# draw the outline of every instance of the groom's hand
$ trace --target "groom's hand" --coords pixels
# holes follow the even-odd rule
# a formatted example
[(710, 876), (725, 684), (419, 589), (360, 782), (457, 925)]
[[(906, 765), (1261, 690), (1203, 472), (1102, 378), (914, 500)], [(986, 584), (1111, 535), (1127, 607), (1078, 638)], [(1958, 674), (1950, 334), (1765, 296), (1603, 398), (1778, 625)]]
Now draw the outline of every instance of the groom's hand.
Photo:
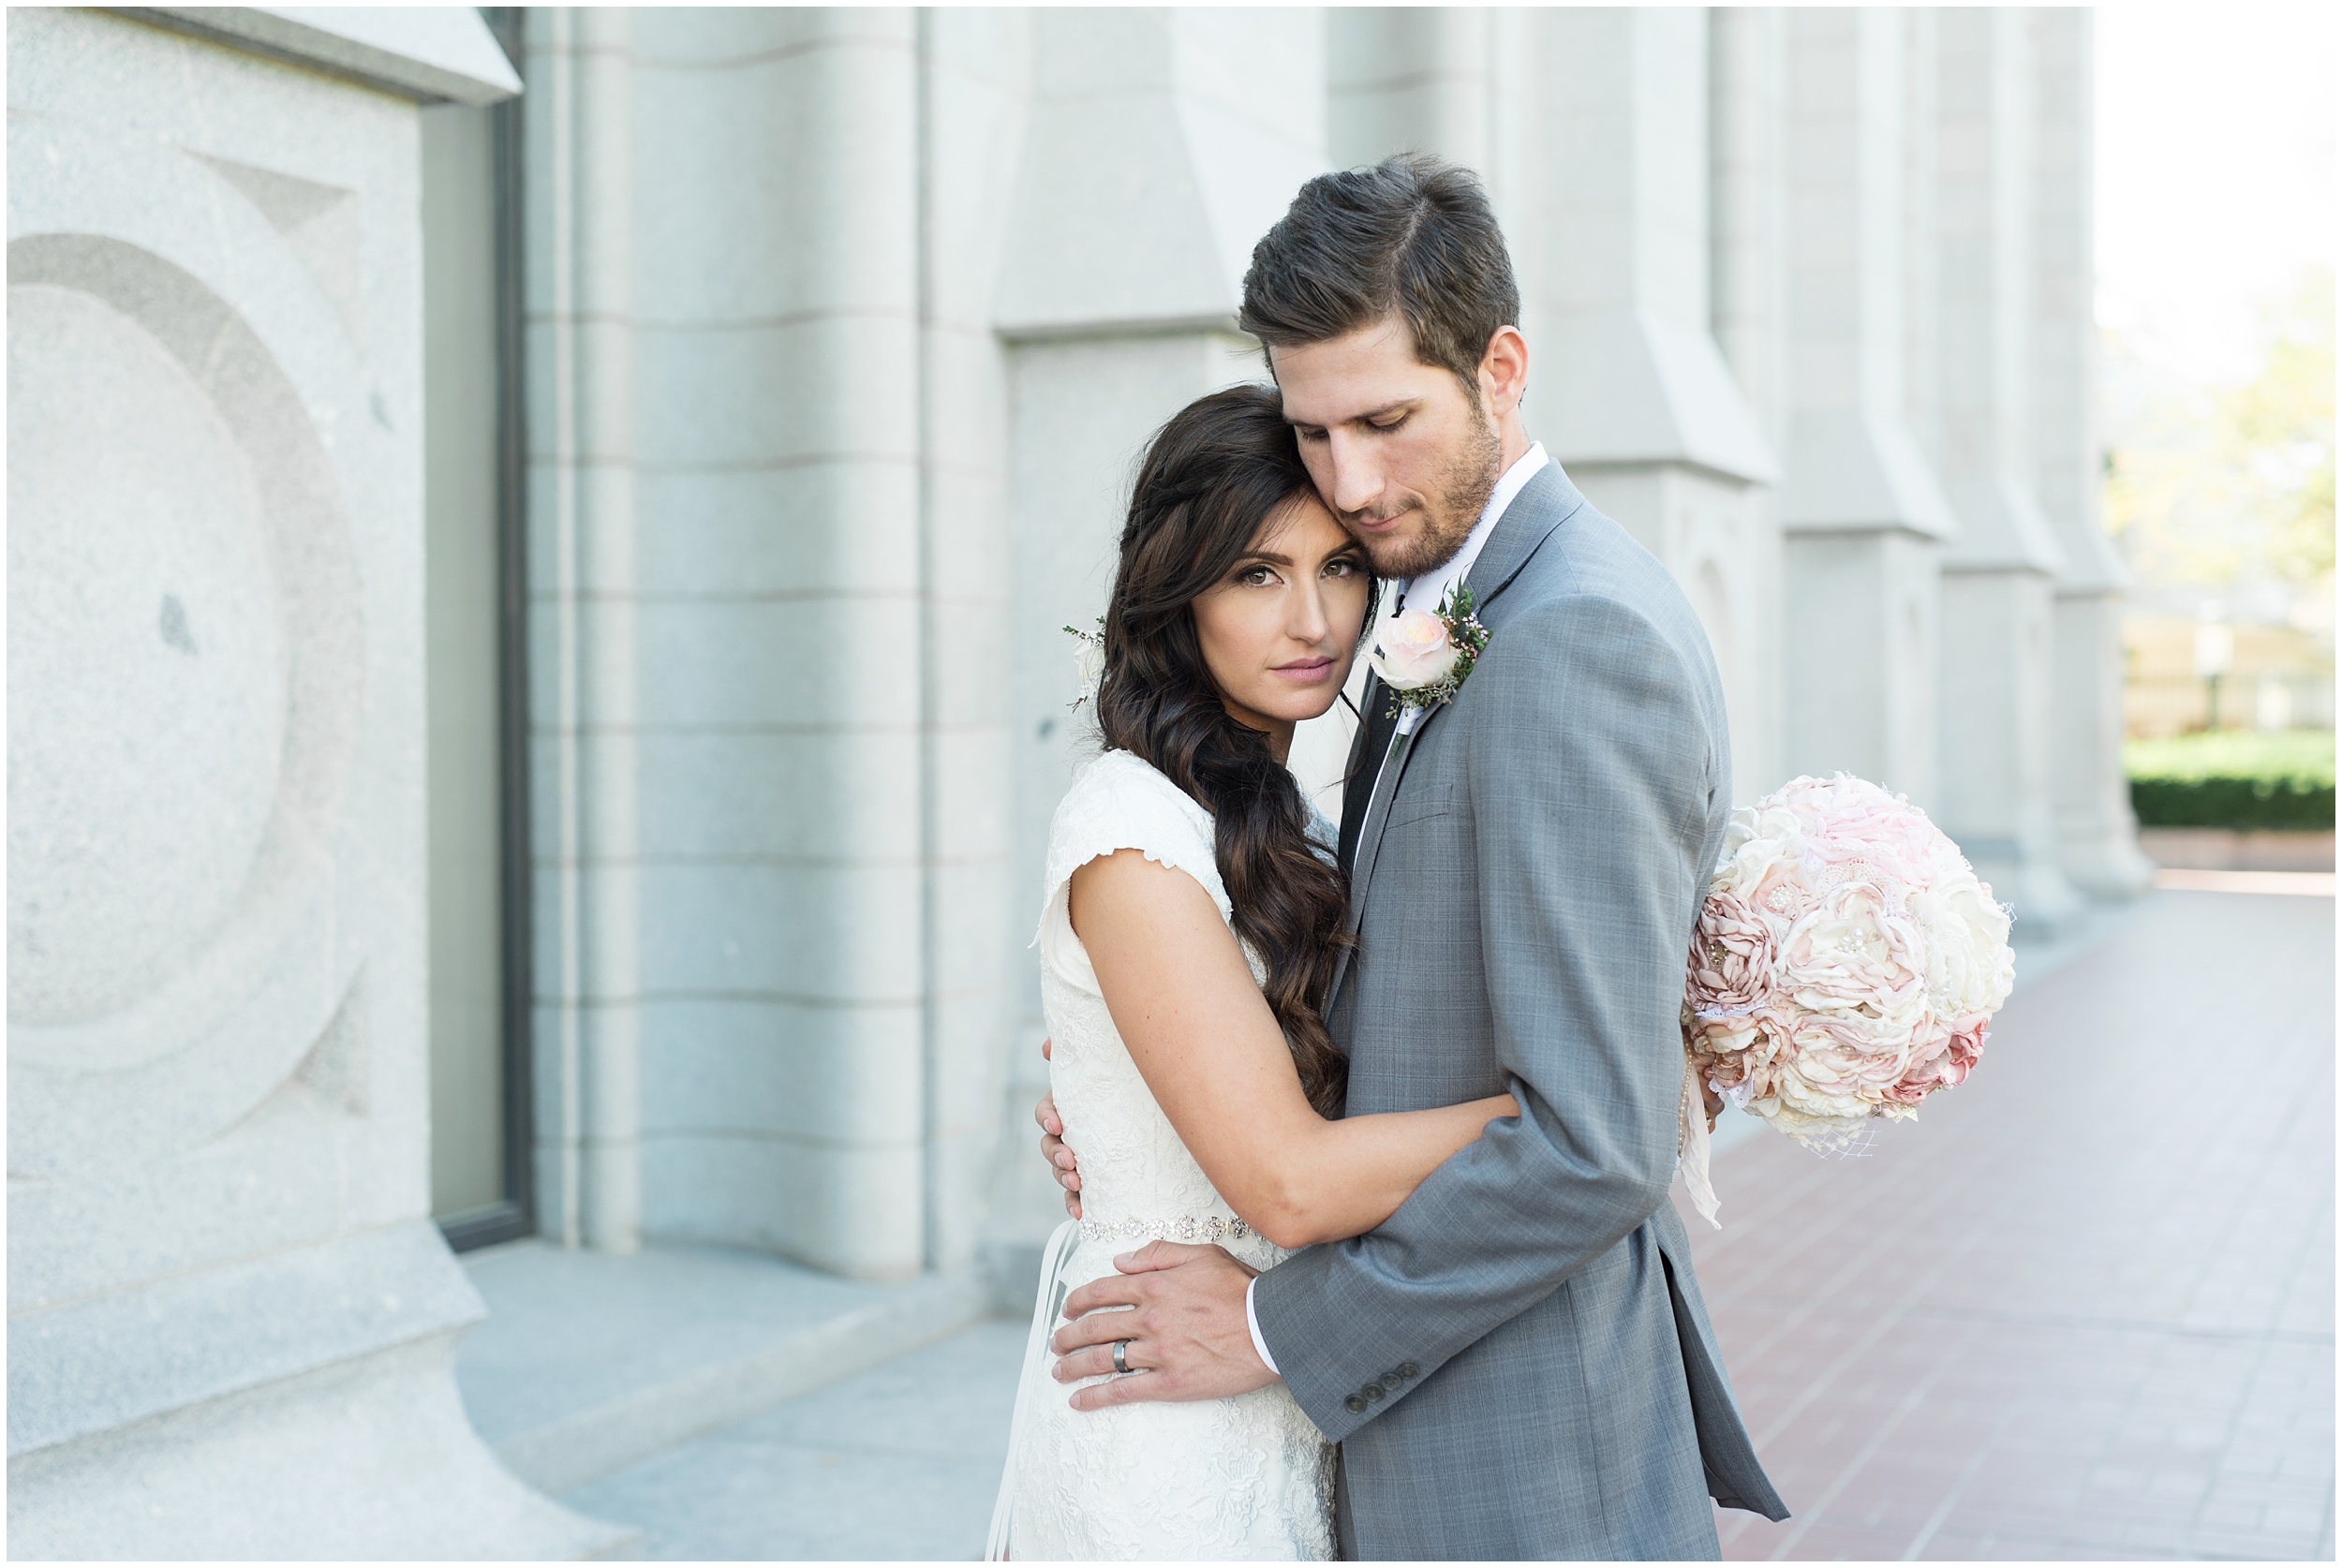
[(1062, 1383), (1113, 1372), (1113, 1343), (1128, 1339), (1124, 1360), (1134, 1373), (1077, 1390), (1070, 1402), (1084, 1411), (1140, 1400), (1192, 1400), (1231, 1397), (1277, 1382), (1253, 1347), (1245, 1311), (1245, 1291), (1257, 1273), (1219, 1248), (1157, 1241), (1114, 1260), (1121, 1273), (1091, 1281), (1070, 1294), (1062, 1310), (1072, 1322), (1056, 1331), (1050, 1345), (1061, 1357), (1052, 1374)]

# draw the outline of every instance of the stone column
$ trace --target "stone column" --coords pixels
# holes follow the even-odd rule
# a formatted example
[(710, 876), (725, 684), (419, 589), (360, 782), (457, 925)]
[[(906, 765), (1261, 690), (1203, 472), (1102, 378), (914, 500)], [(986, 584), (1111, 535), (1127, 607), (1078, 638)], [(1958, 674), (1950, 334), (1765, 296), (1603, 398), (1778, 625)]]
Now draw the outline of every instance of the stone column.
[(1902, 45), (1899, 73), (1903, 99), (1901, 171), (1902, 372), (1906, 423), (1933, 465), (1935, 461), (1942, 399), (1939, 215), (1941, 186), (1938, 154), (1939, 8), (1914, 6), (1899, 11)]
[[(1325, 26), (1316, 11), (1043, 9), (1031, 13), (1033, 71), (1030, 116), (1008, 215), (991, 320), (1008, 348), (1013, 420), (1009, 439), (1013, 529), (1011, 687), (1015, 770), (1014, 900), (1021, 943), (1035, 917), (1049, 820), (1077, 764), (1095, 754), (1094, 726), (1067, 708), (1076, 692), (1074, 650), (1060, 627), (1089, 625), (1104, 607), (1133, 466), (1153, 430), (1195, 395), (1266, 376), (1256, 347), (1235, 330), (1242, 275), (1256, 240), (1284, 211), (1301, 182), (1325, 168)], [(1026, 1137), (1002, 1140), (987, 1238), (1005, 1300), (1029, 1303), (1040, 1244), (1061, 1217), (1055, 1190)], [(1016, 961), (1018, 1024), (1010, 1046), (1006, 1115), (1019, 1127), (1046, 1083), (1037, 970), (1024, 954)]]
[(1905, 422), (1904, 252), (1906, 193), (1904, 29), (1896, 13), (1868, 9), (1790, 9), (1786, 21), (1787, 448), (1779, 508), (1786, 539), (1785, 638), (1788, 671), (1784, 775), (1850, 771), (1932, 806), (1935, 789), (1934, 749), (1939, 551), (1955, 527), (1941, 488)]
[(1785, 155), (1787, 105), (1787, 16), (1780, 7), (1713, 8), (1710, 14), (1710, 316), (1712, 331), (1762, 436), (1776, 452), (1786, 451), (1791, 431), (1787, 397), (1787, 233)]
[(1765, 493), (1776, 477), (1774, 457), (1710, 331), (1709, 12), (1701, 9), (1593, 9), (1536, 12), (1533, 21), (1534, 57), (1543, 67), (1527, 137), (1518, 149), (1508, 230), (1520, 277), (1532, 363), (1524, 420), (1585, 493), (1667, 564), (1701, 616), (1715, 652), (1732, 723), (1738, 795), (1745, 797), (1774, 783), (1779, 688), (1779, 540)]
[(452, 1373), (457, 1342), (484, 1308), (428, 1219), (419, 98), (492, 102), (519, 84), (477, 18), (374, 12), (346, 35), (335, 12), (147, 11), (153, 22), (60, 8), (9, 19), (9, 1544), (20, 1558), (571, 1558), (619, 1546), (624, 1533), (567, 1514), (503, 1472), (466, 1421)]
[(2066, 564), (2033, 492), (2033, 114), (2035, 89), (2025, 13), (2009, 8), (1945, 9), (1936, 19), (1938, 400), (1930, 443), (1961, 528), (1944, 561), (1940, 740), (1941, 821), (1999, 897), (2014, 904), (2021, 934), (2050, 936), (2080, 913), (2081, 898), (2060, 868), (2050, 771), (2053, 577)]
[[(1790, 430), (1787, 376), (1787, 247), (1785, 155), (1787, 18), (1779, 7), (1712, 8), (1709, 13), (1710, 322), (1712, 332), (1765, 444), (1775, 454), (1787, 451)], [(1747, 650), (1769, 678), (1769, 703), (1742, 704), (1753, 725), (1734, 724), (1738, 799), (1746, 801), (1785, 781), (1786, 683), (1782, 611), (1786, 542), (1781, 533), (1778, 486), (1766, 486), (1756, 496), (1759, 535), (1769, 546), (1748, 564), (1751, 595), (1765, 607), (1763, 644)]]
[(552, 7), (530, 13), (526, 25), (526, 337), (528, 366), (529, 616), (534, 923), (536, 1148), (540, 1233), (566, 1243), (627, 1253), (640, 1246), (643, 1217), (641, 1120), (643, 821), (637, 532), (630, 13), (624, 8)]
[(1006, 505), (1007, 374), (989, 324), (1028, 62), (1016, 13), (647, 8), (535, 12), (531, 141), (539, 676), (540, 899), (547, 998), (538, 1062), (548, 1234), (620, 1250), (639, 1236), (759, 1248), (854, 1277), (888, 1280), (971, 1263), (996, 1132), (1007, 989)]
[[(630, 13), (631, 195), (625, 229), (606, 244), (631, 247), (635, 487), (641, 531), (628, 595), (640, 627), (640, 969), (643, 1228), (650, 1238), (757, 1248), (857, 1279), (907, 1280), (932, 1263), (927, 1133), (934, 1113), (930, 1016), (927, 602), (923, 590), (919, 67), (913, 14), (896, 9), (643, 9)], [(581, 27), (615, 13), (577, 11)]]
[(2100, 521), (2100, 456), (2096, 423), (2097, 331), (2094, 316), (2092, 12), (2062, 7), (2028, 12), (2033, 36), (2035, 148), (2030, 229), (2033, 238), (2032, 353), (2034, 488), (2064, 561), (2053, 580), (2053, 646), (2050, 761), (2060, 864), (2070, 880), (2094, 896), (2129, 897), (2152, 884), (2153, 865), (2140, 851), (2119, 748), (2123, 738), (2121, 620), (2127, 572)]
[[(924, 1132), (927, 1265), (954, 1270), (976, 1258), (986, 1230), (990, 1185), (1002, 1148), (1023, 1157), (1025, 1181), (1046, 1186), (1029, 1137), (1029, 1106), (1004, 1102), (1012, 1054), (1029, 1070), (1040, 1066), (1033, 1037), (1013, 1026), (1033, 956), (1026, 949), (1035, 896), (1028, 868), (1014, 860), (1018, 718), (1015, 669), (1017, 554), (1011, 515), (1012, 409), (1011, 350), (991, 329), (1012, 193), (1023, 142), (1032, 65), (1032, 14), (1022, 9), (933, 8), (920, 11), (920, 550), (924, 629), (922, 791), (927, 1099)], [(1031, 1285), (1010, 1307), (1029, 1310)]]

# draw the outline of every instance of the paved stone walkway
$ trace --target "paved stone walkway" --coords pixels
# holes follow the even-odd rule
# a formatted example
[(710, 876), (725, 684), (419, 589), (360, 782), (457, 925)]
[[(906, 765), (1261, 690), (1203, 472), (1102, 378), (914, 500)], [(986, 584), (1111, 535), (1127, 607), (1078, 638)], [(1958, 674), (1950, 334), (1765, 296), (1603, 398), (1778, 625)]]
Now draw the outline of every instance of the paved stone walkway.
[[(2003, 1013), (1977, 1076), (1854, 1161), (1822, 1161), (1761, 1130), (1717, 1156), (1724, 1231), (1693, 1224), (1698, 1269), (1751, 1430), (1796, 1516), (1786, 1525), (1719, 1512), (1725, 1555), (1737, 1559), (2331, 1559), (2334, 1555), (2334, 904), (2330, 898), (2164, 892), (2077, 955), (2033, 954), (2029, 977)], [(585, 1512), (642, 1526), (650, 1558), (969, 1558), (980, 1554), (1003, 1449), (1024, 1325), (995, 1322), (609, 1476), (565, 1498)]]
[(995, 1320), (565, 1494), (563, 1502), (589, 1516), (642, 1528), (641, 1556), (650, 1561), (840, 1560), (971, 1561), (981, 1559), (1002, 1466), (1028, 1324)]
[(1795, 1517), (1784, 1525), (1720, 1511), (1725, 1556), (1736, 1559), (2332, 1558), (2334, 1554), (2334, 903), (2325, 898), (2165, 892), (2097, 949), (2020, 990), (2002, 1013), (1975, 1078), (1929, 1102), (1919, 1123), (1883, 1129), (1868, 1158), (1824, 1161), (1776, 1137), (1751, 1138), (1716, 1161), (1726, 1230), (1694, 1229), (1697, 1263), (1746, 1418)]

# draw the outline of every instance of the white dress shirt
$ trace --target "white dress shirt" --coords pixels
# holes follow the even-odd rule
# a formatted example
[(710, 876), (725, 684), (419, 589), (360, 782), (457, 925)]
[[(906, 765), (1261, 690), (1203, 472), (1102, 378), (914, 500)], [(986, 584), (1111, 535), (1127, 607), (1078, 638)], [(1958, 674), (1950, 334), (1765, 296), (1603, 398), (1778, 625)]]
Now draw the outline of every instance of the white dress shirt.
[[(1452, 559), (1431, 571), (1401, 583), (1395, 609), (1412, 600), (1417, 608), (1435, 613), (1449, 588), (1464, 580), (1510, 503), (1550, 459), (1540, 442), (1534, 444), (1503, 474), (1460, 549)], [(1261, 1333), (1254, 1309), (1253, 1285), (1248, 1283), (1245, 1305), (1248, 1327), (1254, 1349), (1268, 1370), (1282, 1376)], [(1410, 734), (1428, 709), (1410, 708), (1401, 715), (1397, 733)]]

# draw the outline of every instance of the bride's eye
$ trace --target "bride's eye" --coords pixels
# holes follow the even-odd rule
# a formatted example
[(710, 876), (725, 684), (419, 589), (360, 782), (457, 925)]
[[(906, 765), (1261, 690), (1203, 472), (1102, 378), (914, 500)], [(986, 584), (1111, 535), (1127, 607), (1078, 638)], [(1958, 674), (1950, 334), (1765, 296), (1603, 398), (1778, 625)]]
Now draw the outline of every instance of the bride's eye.
[(1339, 578), (1355, 576), (1359, 570), (1357, 561), (1349, 557), (1341, 557), (1328, 562), (1323, 570), (1324, 575)]
[(1267, 565), (1257, 564), (1239, 570), (1235, 581), (1245, 585), (1264, 586), (1274, 581), (1274, 570)]

